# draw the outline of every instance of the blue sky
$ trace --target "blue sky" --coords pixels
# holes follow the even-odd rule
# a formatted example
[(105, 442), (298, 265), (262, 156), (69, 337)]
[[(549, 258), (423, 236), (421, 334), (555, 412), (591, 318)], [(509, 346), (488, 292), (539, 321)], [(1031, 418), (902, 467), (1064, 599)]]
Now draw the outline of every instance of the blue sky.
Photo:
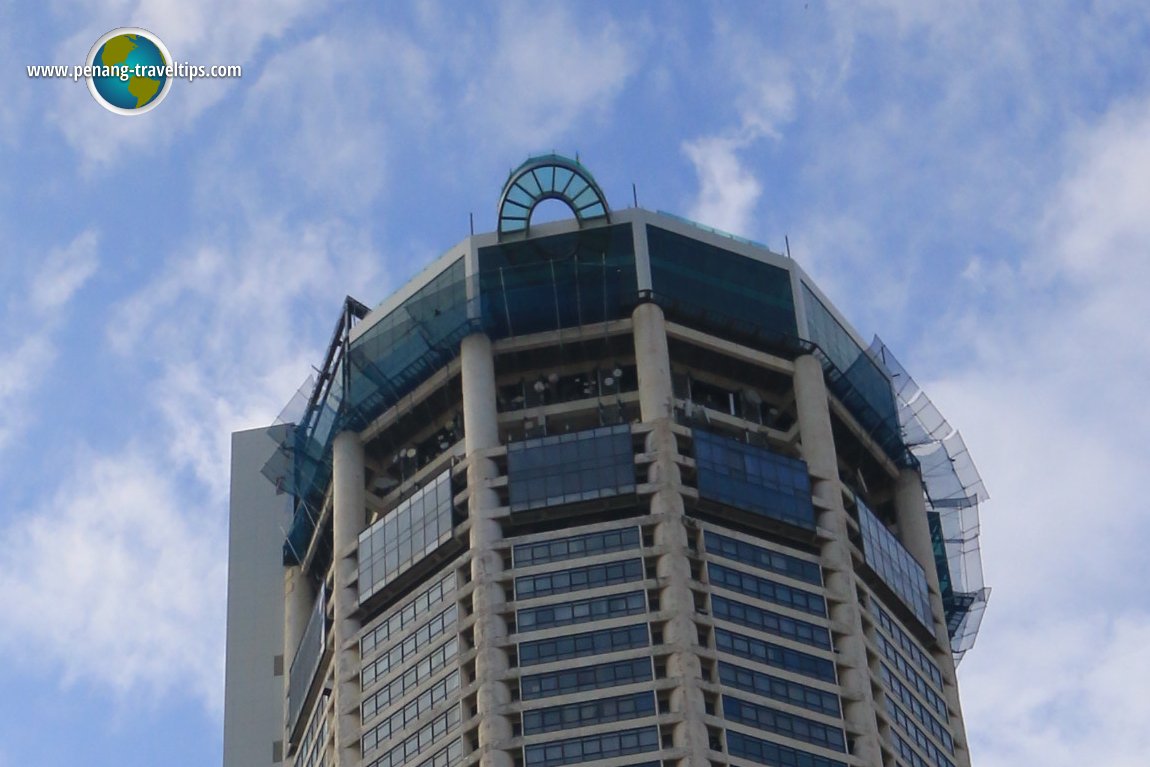
[[(1150, 295), (1150, 12), (1144, 3), (848, 2), (377, 4), (274, 0), (120, 0), (29, 4), (0, 0), (0, 690), (0, 765), (210, 765), (220, 763), (229, 432), (270, 423), (319, 360), (345, 293), (373, 305), (467, 233), (469, 212), (480, 230), (494, 229), (497, 196), (509, 170), (537, 151), (578, 152), (616, 207), (628, 206), (634, 182), (641, 206), (678, 213), (792, 252), (865, 336), (878, 332), (966, 439), (992, 497), (982, 510), (983, 562), (993, 595), (978, 643), (959, 668), (968, 733), (977, 767), (1145, 764), (1150, 747), (1150, 653), (1145, 468), (1149, 463)], [(143, 117), (117, 117), (98, 106), (82, 83), (27, 78), (27, 64), (80, 64), (94, 40), (113, 27), (147, 27), (183, 62), (243, 65), (242, 79), (176, 82), (164, 103)]]

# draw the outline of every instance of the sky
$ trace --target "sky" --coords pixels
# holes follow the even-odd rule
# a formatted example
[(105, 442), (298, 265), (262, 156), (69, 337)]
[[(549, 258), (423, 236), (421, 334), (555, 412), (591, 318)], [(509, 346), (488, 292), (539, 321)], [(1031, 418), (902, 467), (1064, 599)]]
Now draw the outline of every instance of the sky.
[[(638, 202), (790, 251), (865, 337), (878, 332), (968, 444), (992, 499), (981, 507), (983, 571), (993, 593), (977, 644), (958, 669), (968, 736), (975, 767), (1145, 766), (1150, 746), (1150, 607), (1145, 469), (1150, 463), (1150, 308), (1150, 4), (1135, 2), (833, 2), (327, 3), (314, 0), (53, 0), (37, 4), (0, 0), (0, 681), (0, 766), (221, 764), (229, 433), (270, 423), (321, 359), (346, 294), (373, 306), (469, 232), (494, 230), (498, 195), (510, 169), (537, 152), (577, 153), (617, 208)], [(125, 118), (102, 109), (82, 82), (27, 77), (28, 64), (79, 64), (101, 34), (118, 26), (142, 26), (161, 38), (178, 62), (242, 65), (241, 78), (180, 81), (151, 113)]]

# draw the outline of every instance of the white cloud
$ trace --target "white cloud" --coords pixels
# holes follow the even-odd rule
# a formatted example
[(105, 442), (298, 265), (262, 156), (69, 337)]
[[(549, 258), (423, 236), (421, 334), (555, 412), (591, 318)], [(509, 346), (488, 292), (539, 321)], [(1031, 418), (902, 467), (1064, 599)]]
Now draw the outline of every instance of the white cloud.
[(23, 407), (23, 401), (29, 392), (33, 390), (55, 358), (55, 349), (45, 334), (34, 334), (24, 339), (12, 350), (0, 354), (0, 451), (9, 446), (14, 438), (27, 426), (30, 416)]
[[(435, 120), (435, 104), (431, 94), (432, 57), (402, 33), (368, 27), (358, 30), (356, 45), (347, 45), (343, 34), (333, 31), (311, 37), (270, 57), (262, 71), (251, 76), (239, 119), (228, 124), (216, 145), (207, 151), (207, 161), (199, 174), (198, 191), (206, 208), (218, 205), (219, 189), (233, 190), (229, 197), (255, 198), (258, 209), (264, 200), (282, 200), (284, 188), (312, 202), (313, 211), (323, 207), (346, 216), (377, 204), (379, 192), (389, 184), (389, 159), (394, 150), (394, 137), (400, 127), (418, 131)], [(375, 67), (364, 62), (363, 50), (387, 51), (387, 77), (381, 80)]]
[(962, 689), (969, 732), (973, 725), (972, 762), (989, 767), (1013, 767), (1020, 764), (1041, 764), (1056, 767), (1091, 764), (1113, 767), (1140, 767), (1150, 746), (1150, 735), (1144, 726), (1150, 715), (1150, 703), (1140, 691), (1138, 681), (1150, 677), (1150, 663), (1144, 650), (1150, 639), (1150, 617), (1143, 615), (1112, 616), (1091, 612), (1079, 615), (1065, 614), (1052, 616), (1041, 622), (995, 622), (975, 653), (995, 655), (993, 661), (962, 669)]
[(478, 72), (458, 72), (465, 82), (471, 81), (465, 99), (465, 115), (481, 121), (485, 135), (499, 146), (547, 150), (549, 144), (570, 133), (588, 114), (602, 118), (608, 114), (610, 105), (636, 66), (634, 46), (614, 20), (581, 12), (561, 4), (541, 6), (518, 3), (501, 4), (490, 43), (473, 38), (467, 47), (481, 61)]
[(790, 67), (783, 58), (775, 55), (764, 41), (746, 33), (738, 23), (720, 16), (714, 23), (715, 60), (712, 64), (720, 74), (715, 80), (731, 80), (739, 120), (723, 131), (683, 142), (681, 148), (693, 165), (700, 187), (687, 215), (697, 221), (737, 235), (754, 236), (762, 228), (752, 219), (764, 188), (755, 174), (754, 165), (745, 161), (743, 156), (754, 155), (763, 139), (781, 140), (783, 127), (795, 118), (796, 92)]
[(729, 138), (711, 137), (684, 143), (683, 149), (694, 166), (700, 185), (698, 195), (688, 215), (695, 220), (734, 234), (746, 234), (752, 229), (751, 217), (762, 191), (762, 186), (752, 173), (743, 166), (737, 154), (745, 142)]
[(66, 321), (68, 307), (77, 293), (93, 275), (98, 267), (97, 246), (99, 238), (96, 230), (85, 230), (66, 245), (50, 250), (42, 262), (34, 265), (24, 285), (12, 286), (4, 297), (9, 309), (10, 316), (1, 335), (5, 348), (0, 349), (0, 451), (10, 445), (34, 416), (27, 404), (28, 396), (48, 374), (57, 355), (56, 338)]
[(342, 295), (364, 288), (377, 272), (365, 241), (336, 220), (325, 224), (290, 224), (277, 217), (249, 219), (236, 240), (203, 245), (190, 252), (175, 252), (155, 279), (119, 305), (107, 330), (112, 347), (122, 355), (139, 356), (158, 368), (145, 387), (147, 401), (161, 416), (163, 443), (173, 461), (191, 468), (216, 499), (223, 500), (227, 488), (229, 435), (234, 430), (269, 424), (322, 352), (326, 329), (335, 323)]
[(87, 230), (75, 238), (67, 247), (51, 252), (32, 282), (30, 299), (33, 309), (45, 314), (63, 307), (95, 272), (98, 266), (97, 248), (99, 239), (95, 230)]
[(1150, 335), (1146, 331), (1145, 297), (1150, 290), (1150, 267), (1143, 256), (1150, 247), (1150, 225), (1139, 203), (1150, 191), (1150, 100), (1115, 107), (1092, 127), (1070, 137), (1065, 154), (1065, 174), (1048, 198), (1046, 210), (1014, 280), (998, 287), (980, 312), (964, 317), (963, 330), (971, 335), (954, 345), (971, 347), (975, 360), (926, 387), (951, 421), (961, 427), (993, 497), (983, 514), (983, 553), (988, 582), (996, 589), (979, 642), (962, 667), (964, 702), (977, 762), (991, 766), (1037, 763), (1058, 767), (1082, 764), (1141, 765), (1150, 746), (1150, 734), (1141, 724), (1150, 718), (1150, 705), (1137, 694), (1137, 681), (1150, 675), (1143, 647), (1150, 638), (1150, 615), (1139, 574), (1145, 571), (1144, 543), (1150, 536), (1150, 523), (1142, 504), (1150, 414), (1144, 406), (1144, 382), (1150, 378)]
[(125, 696), (130, 693), (192, 692), (218, 711), (221, 702), (223, 599), (222, 530), (188, 522), (186, 495), (167, 479), (168, 467), (131, 448), (111, 457), (82, 452), (57, 491), (38, 508), (15, 517), (0, 532), (0, 609), (6, 617), (0, 625), (0, 643), (21, 663), (61, 672), (69, 683), (97, 681)]

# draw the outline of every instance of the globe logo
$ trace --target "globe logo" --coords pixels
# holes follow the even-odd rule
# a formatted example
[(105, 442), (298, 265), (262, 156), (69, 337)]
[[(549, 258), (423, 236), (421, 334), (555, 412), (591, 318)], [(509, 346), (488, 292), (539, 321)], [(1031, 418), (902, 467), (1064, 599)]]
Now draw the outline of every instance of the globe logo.
[(130, 27), (121, 27), (106, 33), (93, 45), (86, 62), (93, 74), (87, 78), (89, 90), (100, 104), (112, 112), (125, 115), (138, 115), (151, 110), (165, 98), (173, 80), (171, 67), (173, 63), (170, 53), (160, 39), (145, 29)]

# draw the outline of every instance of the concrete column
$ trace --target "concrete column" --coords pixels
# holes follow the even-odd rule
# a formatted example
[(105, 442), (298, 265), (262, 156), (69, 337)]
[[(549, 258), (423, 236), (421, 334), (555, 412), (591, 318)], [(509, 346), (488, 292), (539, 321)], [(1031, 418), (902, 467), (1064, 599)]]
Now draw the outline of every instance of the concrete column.
[(645, 303), (634, 309), (633, 320), (642, 421), (654, 424), (646, 438), (645, 452), (656, 455), (647, 480), (658, 486), (650, 501), (651, 513), (662, 517), (655, 530), (655, 544), (666, 549), (656, 562), (656, 573), (661, 582), (660, 608), (670, 615), (663, 632), (663, 643), (670, 651), (667, 660), (667, 676), (680, 682), (671, 692), (670, 704), (673, 712), (683, 717), (673, 730), (674, 747), (685, 749), (686, 755), (679, 763), (679, 767), (705, 767), (711, 763), (707, 760), (708, 738), (705, 722), (705, 698), (700, 685), (702, 677), (693, 593), (680, 471), (675, 459), (678, 453), (671, 417), (672, 393), (669, 356), (663, 312), (655, 303)]
[(935, 563), (921, 476), (916, 470), (906, 468), (901, 470), (896, 484), (895, 509), (900, 540), (924, 569), (931, 592), (931, 602), (935, 625), (934, 630), (938, 645), (931, 655), (942, 672), (944, 683), (944, 697), (950, 710), (952, 733), (955, 737), (955, 760), (957, 767), (969, 767), (970, 761), (958, 692), (956, 670), (951, 652), (937, 569)]
[(335, 436), (333, 447), (333, 475), (332, 480), (333, 510), (334, 590), (332, 595), (334, 616), (335, 678), (334, 703), (336, 720), (334, 730), (338, 765), (352, 767), (360, 764), (362, 755), (360, 746), (361, 724), (359, 707), (361, 696), (360, 682), (361, 660), (356, 637), (361, 627), (353, 615), (358, 605), (358, 593), (353, 583), (358, 575), (356, 548), (359, 536), (366, 524), (365, 471), (363, 445), (357, 433), (346, 431)]
[(633, 330), (637, 364), (641, 417), (644, 422), (670, 417), (672, 408), (672, 385), (669, 355), (663, 311), (657, 304), (646, 302), (639, 305), (633, 312)]
[(803, 456), (811, 473), (816, 506), (826, 509), (819, 513), (818, 524), (830, 534), (821, 546), (820, 561), (825, 573), (829, 612), (834, 634), (839, 678), (844, 694), (844, 717), (850, 729), (855, 732), (853, 753), (867, 765), (882, 767), (882, 756), (865, 645), (860, 605), (854, 583), (854, 571), (848, 543), (848, 517), (842, 500), (828, 399), (822, 367), (816, 358), (808, 354), (795, 359), (794, 389)]
[(513, 767), (514, 761), (508, 748), (513, 735), (511, 721), (503, 712), (511, 700), (510, 689), (504, 680), (510, 665), (504, 642), (509, 634), (507, 624), (502, 615), (506, 599), (500, 578), (503, 571), (503, 558), (491, 547), (502, 538), (502, 529), (492, 513), (501, 505), (489, 482), (498, 476), (498, 469), (492, 459), (481, 456), (482, 451), (499, 445), (494, 360), (490, 341), (484, 334), (474, 334), (463, 339), (461, 346), (461, 372), (466, 453), (467, 457), (468, 508), (470, 520), (471, 575), (473, 584), (472, 607), (475, 616), (474, 633), (478, 712), (481, 716), (478, 735), (481, 767)]

